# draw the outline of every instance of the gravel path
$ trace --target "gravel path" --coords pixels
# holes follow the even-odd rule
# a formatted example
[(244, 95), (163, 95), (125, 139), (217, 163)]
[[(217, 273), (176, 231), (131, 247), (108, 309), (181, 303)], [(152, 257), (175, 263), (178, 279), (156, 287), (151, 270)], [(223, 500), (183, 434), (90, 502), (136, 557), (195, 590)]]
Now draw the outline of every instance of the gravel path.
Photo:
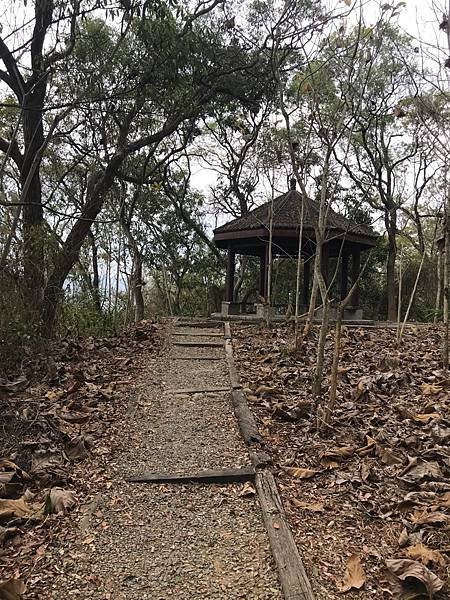
[[(244, 599), (265, 600), (282, 598), (272, 561), (266, 534), (260, 519), (255, 497), (240, 496), (243, 488), (241, 484), (222, 486), (151, 486), (132, 484), (120, 484), (98, 502), (85, 538), (66, 560), (65, 567), (70, 567), (71, 579), (55, 576), (52, 585), (55, 596), (49, 591), (49, 598), (83, 598), (124, 600), (209, 599)], [(92, 572), (87, 571), (87, 564), (92, 566)]]
[[(84, 511), (76, 525), (82, 534), (52, 551), (53, 576), (45, 594), (46, 600), (72, 599), (117, 600), (162, 600), (173, 598), (184, 600), (217, 599), (282, 600), (282, 595), (256, 495), (249, 484), (215, 485), (158, 485), (125, 483), (124, 478), (146, 472), (172, 472), (187, 473), (195, 470), (240, 467), (250, 463), (233, 414), (229, 392), (175, 395), (166, 391), (183, 387), (230, 386), (223, 348), (179, 347), (170, 344), (159, 358), (148, 360), (142, 381), (136, 383), (124, 429), (124, 450), (109, 459), (109, 479), (104, 490)], [(222, 356), (222, 361), (177, 360), (176, 356)], [(204, 338), (185, 337), (191, 341)], [(38, 594), (28, 598), (45, 598)], [(185, 338), (172, 336), (172, 341)]]

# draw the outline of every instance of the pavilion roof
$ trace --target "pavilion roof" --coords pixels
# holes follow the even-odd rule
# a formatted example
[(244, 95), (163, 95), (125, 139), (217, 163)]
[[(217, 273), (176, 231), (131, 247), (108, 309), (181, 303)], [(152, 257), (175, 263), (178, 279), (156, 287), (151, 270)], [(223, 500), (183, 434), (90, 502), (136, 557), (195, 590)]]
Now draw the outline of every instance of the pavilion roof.
[[(274, 199), (273, 230), (280, 229), (287, 229), (298, 230), (300, 225), (302, 196), (297, 190), (292, 188), (286, 193), (281, 195)], [(228, 237), (233, 238), (233, 232), (238, 232), (269, 227), (271, 201), (270, 201), (247, 213), (243, 216), (228, 222), (214, 230), (214, 234), (221, 234), (230, 233)], [(342, 234), (349, 234), (368, 239), (372, 242), (379, 236), (370, 226), (359, 224), (342, 216), (329, 208), (327, 215), (326, 227), (327, 231)], [(302, 226), (306, 229), (313, 229), (318, 220), (319, 210), (319, 203), (310, 199), (310, 215), (305, 207)]]

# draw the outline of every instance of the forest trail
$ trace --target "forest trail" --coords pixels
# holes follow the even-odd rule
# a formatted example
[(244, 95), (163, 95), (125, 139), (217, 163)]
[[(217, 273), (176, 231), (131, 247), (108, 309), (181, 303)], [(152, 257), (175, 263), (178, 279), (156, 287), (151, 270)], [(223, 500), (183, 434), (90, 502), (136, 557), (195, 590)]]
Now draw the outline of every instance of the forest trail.
[[(207, 469), (229, 469), (250, 466), (249, 455), (240, 436), (228, 391), (189, 393), (177, 393), (181, 389), (230, 388), (223, 344), (223, 329), (176, 327), (176, 335), (168, 335), (166, 347), (158, 357), (151, 359), (129, 404), (127, 421), (123, 425), (124, 442), (122, 452), (107, 459), (108, 480), (104, 490), (84, 510), (80, 520), (78, 540), (60, 548), (55, 557), (60, 563), (46, 589), (45, 598), (90, 598), (98, 600), (191, 599), (203, 598), (268, 600), (283, 598), (257, 498), (249, 483), (213, 484), (168, 484), (128, 483), (128, 478), (150, 472), (186, 474)], [(210, 346), (177, 345), (195, 341), (201, 343), (217, 342)], [(39, 593), (28, 598), (44, 598)]]

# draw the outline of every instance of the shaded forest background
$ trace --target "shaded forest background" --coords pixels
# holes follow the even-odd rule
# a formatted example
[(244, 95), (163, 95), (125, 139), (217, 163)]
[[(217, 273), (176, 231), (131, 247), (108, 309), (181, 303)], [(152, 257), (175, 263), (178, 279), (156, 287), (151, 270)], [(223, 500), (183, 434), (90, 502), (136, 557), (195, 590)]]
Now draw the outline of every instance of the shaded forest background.
[[(446, 320), (444, 296), (448, 298), (448, 239), (446, 220), (449, 193), (448, 168), (448, 16), (436, 15), (436, 31), (441, 31), (442, 49), (408, 36), (397, 24), (404, 3), (386, 3), (368, 8), (345, 1), (333, 6), (307, 0), (275, 1), (125, 1), (113, 3), (94, 0), (38, 0), (4, 8), (0, 48), (0, 360), (6, 371), (24, 358), (43, 337), (116, 331), (129, 322), (171, 314), (200, 315), (218, 311), (224, 291), (225, 259), (211, 241), (213, 226), (241, 215), (287, 190), (289, 177), (296, 175), (304, 198), (319, 200), (325, 215), (328, 206), (353, 219), (371, 225), (381, 234), (362, 275), (360, 299), (367, 319), (402, 319), (414, 294), (408, 318), (421, 321)], [(298, 259), (286, 257), (273, 263), (271, 303), (294, 303)], [(257, 300), (257, 265), (248, 259), (240, 263), (235, 292), (248, 301)], [(211, 184), (198, 186), (203, 173)]]

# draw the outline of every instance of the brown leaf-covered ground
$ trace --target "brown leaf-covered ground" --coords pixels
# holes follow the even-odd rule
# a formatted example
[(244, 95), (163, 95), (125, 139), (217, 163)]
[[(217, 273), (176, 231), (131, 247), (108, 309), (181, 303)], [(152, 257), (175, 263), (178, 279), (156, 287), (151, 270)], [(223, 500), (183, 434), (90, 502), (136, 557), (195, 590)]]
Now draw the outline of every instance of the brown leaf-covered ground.
[[(402, 347), (397, 349), (394, 329), (345, 328), (342, 339), (338, 399), (332, 428), (327, 436), (319, 436), (316, 427), (316, 405), (310, 393), (318, 331), (314, 330), (297, 355), (292, 352), (292, 333), (287, 325), (274, 326), (270, 331), (263, 326), (233, 325), (233, 335), (237, 362), (249, 403), (258, 419), (261, 431), (274, 460), (284, 503), (318, 600), (342, 598), (344, 591), (348, 599), (407, 597), (427, 597), (431, 591), (435, 598), (449, 598), (450, 550), (450, 395), (450, 375), (440, 368), (441, 330), (435, 326), (410, 326), (406, 330)], [(327, 341), (325, 374), (330, 372), (333, 337), (331, 329)], [(325, 377), (321, 402), (326, 402), (329, 380)], [(413, 590), (410, 595), (398, 595), (401, 584)]]
[(48, 547), (70, 539), (75, 533), (68, 526), (73, 518), (72, 508), (76, 510), (103, 485), (109, 454), (122, 443), (121, 422), (129, 404), (129, 397), (142, 360), (158, 352), (163, 339), (157, 326), (147, 322), (129, 327), (122, 335), (114, 337), (58, 340), (26, 360), (15, 377), (0, 379), (0, 598), (20, 598), (24, 581), (32, 585), (42, 577), (41, 569)]

